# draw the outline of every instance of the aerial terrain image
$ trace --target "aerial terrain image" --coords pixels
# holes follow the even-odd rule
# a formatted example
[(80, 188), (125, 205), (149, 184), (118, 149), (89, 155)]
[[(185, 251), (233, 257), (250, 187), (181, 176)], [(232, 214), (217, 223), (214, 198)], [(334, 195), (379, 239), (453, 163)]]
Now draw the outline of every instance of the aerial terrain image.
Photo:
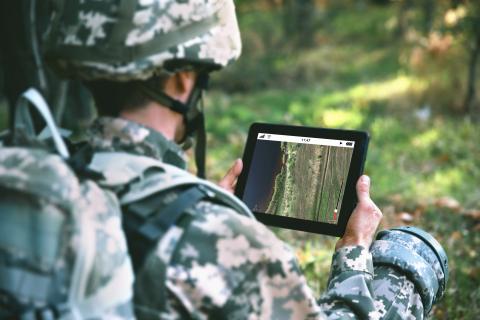
[(258, 141), (255, 150), (244, 196), (244, 201), (253, 211), (296, 218), (336, 224), (338, 220), (350, 162), (353, 152), (353, 148), (298, 143), (292, 143), (272, 141)]

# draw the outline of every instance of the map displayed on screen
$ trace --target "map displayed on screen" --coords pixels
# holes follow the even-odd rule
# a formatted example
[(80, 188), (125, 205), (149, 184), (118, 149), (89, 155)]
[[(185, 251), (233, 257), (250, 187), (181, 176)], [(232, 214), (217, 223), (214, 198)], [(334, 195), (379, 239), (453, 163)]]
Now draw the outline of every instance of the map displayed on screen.
[(333, 224), (338, 222), (348, 172), (354, 148), (354, 141), (337, 140), (259, 133), (257, 139), (249, 172), (247, 178), (243, 200), (252, 211), (263, 213)]

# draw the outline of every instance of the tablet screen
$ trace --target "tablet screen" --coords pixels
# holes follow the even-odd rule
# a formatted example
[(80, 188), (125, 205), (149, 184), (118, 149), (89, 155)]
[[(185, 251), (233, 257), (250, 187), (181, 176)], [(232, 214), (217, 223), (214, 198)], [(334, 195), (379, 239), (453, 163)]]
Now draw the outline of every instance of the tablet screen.
[(266, 132), (258, 132), (252, 158), (249, 169), (242, 199), (252, 211), (273, 215), (332, 224), (337, 224), (340, 213), (354, 147), (356, 141), (318, 138), (314, 137), (274, 134)]

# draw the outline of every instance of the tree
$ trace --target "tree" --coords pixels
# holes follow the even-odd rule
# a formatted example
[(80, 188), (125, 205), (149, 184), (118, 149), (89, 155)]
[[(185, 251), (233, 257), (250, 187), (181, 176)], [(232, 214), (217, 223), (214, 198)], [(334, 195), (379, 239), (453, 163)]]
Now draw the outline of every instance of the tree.
[(478, 65), (480, 57), (480, 4), (476, 1), (470, 1), (467, 12), (469, 12), (465, 20), (465, 25), (468, 36), (469, 54), (470, 56), (468, 68), (467, 85), (467, 90), (464, 102), (464, 110), (469, 114), (471, 118), (480, 121), (480, 105), (477, 98), (476, 82), (477, 78)]
[(284, 25), (285, 35), (293, 38), (295, 45), (299, 47), (304, 48), (312, 46), (314, 41), (314, 26), (315, 4), (315, 0), (284, 0)]
[(423, 30), (424, 34), (429, 34), (432, 28), (435, 16), (435, 12), (436, 2), (435, 0), (423, 0), (421, 4), (423, 13)]

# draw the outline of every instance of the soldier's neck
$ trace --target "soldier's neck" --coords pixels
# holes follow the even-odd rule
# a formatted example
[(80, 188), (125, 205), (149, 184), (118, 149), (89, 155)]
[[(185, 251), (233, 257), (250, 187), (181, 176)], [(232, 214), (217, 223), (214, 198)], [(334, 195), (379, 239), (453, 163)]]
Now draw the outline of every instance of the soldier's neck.
[(164, 135), (169, 140), (178, 141), (183, 137), (184, 127), (182, 115), (162, 106), (155, 102), (149, 102), (145, 107), (132, 110), (125, 110), (120, 113), (120, 117), (130, 121), (132, 121), (157, 131)]

